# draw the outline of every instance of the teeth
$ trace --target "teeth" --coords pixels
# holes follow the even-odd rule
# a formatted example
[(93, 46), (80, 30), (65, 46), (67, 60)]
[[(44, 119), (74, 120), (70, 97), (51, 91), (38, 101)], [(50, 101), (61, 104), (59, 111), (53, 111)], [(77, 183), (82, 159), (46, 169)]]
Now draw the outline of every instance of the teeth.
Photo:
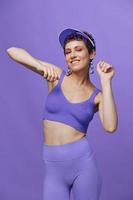
[(76, 63), (80, 61), (75, 60), (77, 61), (72, 61), (72, 63)]

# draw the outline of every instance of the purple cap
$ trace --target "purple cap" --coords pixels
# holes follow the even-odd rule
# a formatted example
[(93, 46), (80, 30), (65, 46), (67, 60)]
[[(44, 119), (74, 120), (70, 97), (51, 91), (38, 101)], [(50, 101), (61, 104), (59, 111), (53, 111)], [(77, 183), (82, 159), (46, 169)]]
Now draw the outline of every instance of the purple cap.
[(89, 40), (89, 41), (94, 49), (95, 49), (95, 45), (91, 38), (86, 34), (82, 31), (80, 30), (68, 28), (68, 29), (63, 30), (59, 35), (59, 41), (62, 47), (64, 47), (64, 43), (67, 36), (73, 34), (75, 34), (83, 36), (85, 39)]

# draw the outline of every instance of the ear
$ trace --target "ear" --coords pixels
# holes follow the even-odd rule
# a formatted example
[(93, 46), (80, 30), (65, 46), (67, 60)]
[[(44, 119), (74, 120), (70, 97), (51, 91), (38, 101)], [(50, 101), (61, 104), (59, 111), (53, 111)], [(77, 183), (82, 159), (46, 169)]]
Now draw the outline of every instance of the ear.
[(93, 51), (90, 55), (90, 59), (94, 59), (96, 55), (96, 51)]

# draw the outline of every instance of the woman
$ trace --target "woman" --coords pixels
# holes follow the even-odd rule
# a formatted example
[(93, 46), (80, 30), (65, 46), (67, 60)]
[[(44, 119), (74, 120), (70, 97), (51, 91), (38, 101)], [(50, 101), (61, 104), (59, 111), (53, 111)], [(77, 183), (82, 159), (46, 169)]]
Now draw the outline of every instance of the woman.
[(89, 123), (93, 118), (95, 112), (99, 111), (99, 116), (104, 129), (109, 133), (113, 133), (117, 127), (117, 114), (111, 86), (111, 81), (114, 74), (114, 68), (109, 64), (101, 60), (97, 65), (97, 70), (101, 81), (102, 91), (97, 88), (91, 81), (89, 75), (89, 71), (91, 68), (91, 63), (96, 54), (96, 48), (95, 41), (91, 34), (87, 32), (73, 29), (65, 29), (60, 33), (59, 38), (60, 43), (64, 50), (64, 55), (68, 66), (68, 70), (66, 73), (62, 68), (32, 57), (30, 54), (23, 49), (12, 47), (7, 50), (8, 55), (16, 61), (22, 64), (32, 70), (42, 75), (47, 81), (49, 94), (48, 94), (45, 105), (45, 109), (43, 113), (43, 120), (45, 136), (43, 150), (44, 170), (45, 168), (43, 195), (44, 200), (51, 200), (55, 199), (62, 200), (69, 200), (71, 190), (74, 200), (99, 200), (101, 191), (102, 179), (99, 171), (97, 165), (93, 150), (88, 141), (86, 134)]

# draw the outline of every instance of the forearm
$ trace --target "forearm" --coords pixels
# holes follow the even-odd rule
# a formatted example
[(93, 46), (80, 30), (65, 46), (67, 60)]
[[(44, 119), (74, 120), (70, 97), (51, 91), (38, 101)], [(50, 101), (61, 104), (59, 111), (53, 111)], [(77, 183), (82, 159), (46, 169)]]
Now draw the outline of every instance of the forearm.
[(103, 121), (105, 129), (111, 131), (111, 132), (115, 130), (117, 127), (118, 119), (115, 103), (112, 91), (111, 85), (111, 81), (101, 81), (103, 96)]
[(42, 65), (47, 67), (58, 68), (59, 70), (59, 66), (57, 66), (53, 64), (49, 63), (45, 61), (45, 62), (38, 59), (35, 59), (42, 64)]
[(8, 55), (14, 60), (19, 63), (22, 64), (29, 69), (32, 69), (30, 70), (34, 71), (43, 76), (44, 74), (43, 67), (42, 63), (38, 62), (38, 60), (30, 55), (27, 51), (21, 48), (11, 47), (12, 48), (8, 48), (7, 51)]

